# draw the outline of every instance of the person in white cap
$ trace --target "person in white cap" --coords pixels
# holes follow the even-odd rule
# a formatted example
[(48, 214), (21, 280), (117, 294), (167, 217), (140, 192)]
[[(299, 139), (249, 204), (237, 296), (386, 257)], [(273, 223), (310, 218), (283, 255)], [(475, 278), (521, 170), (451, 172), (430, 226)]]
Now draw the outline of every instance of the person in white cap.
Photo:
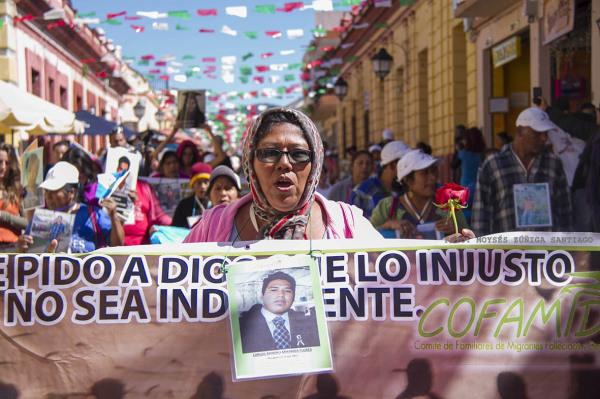
[[(124, 242), (124, 230), (116, 211), (117, 202), (111, 198), (104, 199), (100, 204), (106, 211), (88, 206), (84, 203), (78, 201), (79, 171), (75, 166), (67, 162), (62, 161), (55, 164), (49, 171), (45, 179), (39, 186), (44, 189), (44, 197), (46, 204), (46, 208), (56, 212), (71, 213), (76, 214), (69, 246), (69, 253), (85, 253), (107, 246), (121, 246)], [(29, 246), (33, 244), (33, 238), (29, 233), (31, 229), (31, 221), (24, 234), (19, 237), (17, 245), (17, 252), (27, 252)], [(54, 252), (58, 244), (57, 240), (53, 240), (48, 247), (48, 252)]]
[(392, 130), (388, 129), (387, 129), (383, 131), (382, 136), (383, 141), (382, 143), (382, 147), (386, 145), (388, 143), (394, 140), (393, 134)]
[(404, 142), (398, 141), (392, 141), (385, 145), (381, 152), (381, 167), (377, 176), (371, 177), (361, 184), (354, 191), (354, 196), (355, 200), (352, 204), (359, 207), (363, 210), (365, 217), (370, 217), (375, 208), (381, 200), (400, 191), (400, 187), (395, 184), (397, 173), (396, 168), (398, 160), (412, 150)]
[[(548, 151), (546, 145), (549, 131), (554, 128), (547, 113), (536, 107), (530, 107), (521, 112), (517, 118), (515, 139), (496, 153), (486, 159), (481, 166), (478, 174), (472, 216), (472, 228), (478, 236), (511, 231), (571, 231), (571, 210), (569, 194), (569, 186), (560, 159)], [(515, 194), (515, 185), (519, 185), (516, 190), (534, 189), (544, 183), (548, 183), (548, 189), (550, 218), (544, 216), (544, 226), (517, 226), (517, 209)], [(538, 200), (548, 202), (540, 197)], [(526, 186), (533, 183), (537, 186)]]
[[(378, 229), (389, 229), (398, 230), (403, 238), (427, 238), (420, 230), (417, 226), (432, 222), (435, 230), (447, 235), (455, 234), (453, 223), (447, 223), (447, 212), (433, 205), (435, 197), (438, 174), (438, 166), (444, 163), (441, 158), (435, 158), (418, 150), (412, 150), (404, 154), (397, 164), (397, 179), (403, 184), (405, 193), (400, 196), (388, 197), (379, 202), (370, 219), (371, 223)], [(466, 219), (461, 211), (456, 213), (459, 232), (467, 227)]]

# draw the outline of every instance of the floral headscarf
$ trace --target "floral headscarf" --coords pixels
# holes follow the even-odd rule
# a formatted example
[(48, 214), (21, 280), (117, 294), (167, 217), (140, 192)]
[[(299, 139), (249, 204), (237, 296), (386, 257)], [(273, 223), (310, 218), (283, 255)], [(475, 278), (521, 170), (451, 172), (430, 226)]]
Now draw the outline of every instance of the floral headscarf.
[[(316, 127), (308, 117), (299, 111), (289, 108), (273, 108), (265, 111), (258, 117), (249, 129), (243, 149), (242, 165), (253, 197), (253, 206), (256, 216), (267, 222), (259, 231), (257, 239), (304, 239), (310, 212), (314, 201), (315, 191), (318, 184), (323, 164), (324, 154), (322, 140)], [(255, 151), (258, 141), (258, 134), (265, 117), (275, 113), (286, 114), (299, 122), (302, 131), (310, 149), (313, 153), (311, 168), (304, 191), (296, 207), (290, 211), (281, 212), (270, 205), (261, 188), (253, 166)], [(261, 132), (263, 136), (267, 132)]]

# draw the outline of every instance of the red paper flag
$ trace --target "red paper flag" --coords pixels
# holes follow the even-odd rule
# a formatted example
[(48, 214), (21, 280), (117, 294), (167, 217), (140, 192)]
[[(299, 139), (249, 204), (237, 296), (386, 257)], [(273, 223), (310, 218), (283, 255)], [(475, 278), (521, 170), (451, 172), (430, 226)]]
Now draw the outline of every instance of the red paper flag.
[(127, 16), (126, 14), (125, 19), (126, 20), (139, 20), (143, 18), (140, 16)]
[(16, 25), (16, 23), (26, 21), (30, 21), (34, 19), (33, 15), (32, 14), (28, 14), (20, 18), (19, 17), (15, 17), (14, 16), (13, 21)]
[(255, 66), (256, 70), (259, 72), (264, 72), (269, 71), (270, 67), (268, 66)]
[(141, 59), (144, 60), (153, 60), (156, 58), (152, 55), (144, 55), (146, 56), (142, 56)]
[(212, 15), (217, 16), (217, 9), (206, 9), (200, 10), (201, 9), (197, 10), (197, 14), (201, 16), (208, 16)]
[(216, 66), (212, 66), (211, 64), (211, 66), (207, 66), (207, 68), (202, 72), (206, 74), (207, 73), (215, 72), (216, 70)]
[(107, 75), (106, 71), (103, 71), (96, 73), (95, 76), (98, 77), (106, 78), (107, 76)]
[(131, 29), (132, 27), (136, 32), (137, 33), (144, 32), (145, 28), (144, 26), (131, 25)]
[(66, 24), (64, 20), (58, 20), (56, 23), (50, 24), (46, 27), (49, 29), (51, 29), (60, 26), (65, 26)]
[(258, 95), (258, 91), (251, 91), (248, 93), (254, 97), (257, 97)]
[(304, 7), (303, 2), (294, 2), (292, 3), (286, 3), (284, 4), (284, 8), (278, 8), (277, 11), (284, 12), (290, 12), (294, 10), (295, 9), (301, 9)]
[(122, 16), (126, 14), (126, 11), (122, 11), (124, 12), (121, 12), (113, 14), (107, 14), (107, 19), (111, 19), (117, 17)]
[(265, 31), (266, 35), (275, 38), (280, 38), (282, 35), (280, 31)]
[(95, 59), (93, 58), (89, 58), (87, 59), (81, 60), (81, 63), (84, 64), (90, 63), (95, 61)]
[(165, 61), (156, 61), (155, 64), (155, 66), (166, 66), (167, 64), (167, 62)]
[(161, 70), (159, 69), (152, 69), (154, 70), (149, 70), (148, 73), (153, 74), (160, 74)]
[(324, 52), (328, 52), (333, 50), (335, 48), (332, 46), (327, 46), (319, 48)]
[(342, 31), (342, 32), (347, 30), (347, 28), (343, 26), (339, 26), (337, 27), (333, 27), (332, 30), (335, 31)]
[(160, 80), (164, 80), (168, 81), (169, 80), (169, 76), (167, 75), (160, 75), (159, 78)]
[(264, 77), (260, 76), (256, 77), (254, 77), (253, 80), (255, 84), (260, 84), (264, 83)]
[(270, 57), (274, 55), (274, 53), (270, 52), (269, 53), (265, 53), (261, 55), (261, 58), (265, 59)]
[(202, 33), (214, 33), (215, 31), (211, 29), (199, 29), (199, 32)]
[(212, 57), (204, 57), (206, 58), (202, 58), (202, 62), (216, 62), (216, 58)]
[(214, 75), (206, 75), (208, 78), (213, 79), (218, 79), (218, 77)]

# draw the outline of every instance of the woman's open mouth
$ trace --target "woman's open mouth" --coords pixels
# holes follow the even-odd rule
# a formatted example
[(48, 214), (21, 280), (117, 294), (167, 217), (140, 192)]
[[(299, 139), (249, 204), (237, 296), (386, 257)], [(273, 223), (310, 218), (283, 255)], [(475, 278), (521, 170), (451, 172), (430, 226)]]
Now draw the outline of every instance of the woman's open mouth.
[(290, 190), (293, 185), (292, 181), (290, 179), (284, 178), (280, 178), (275, 184), (278, 189), (282, 191), (286, 191)]

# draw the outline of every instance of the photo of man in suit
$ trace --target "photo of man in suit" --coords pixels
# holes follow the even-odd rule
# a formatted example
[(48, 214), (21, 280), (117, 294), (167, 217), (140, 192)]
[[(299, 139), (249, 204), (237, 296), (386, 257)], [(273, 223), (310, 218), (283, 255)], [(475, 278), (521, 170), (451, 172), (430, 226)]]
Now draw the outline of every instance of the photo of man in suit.
[(278, 271), (269, 275), (263, 281), (261, 298), (263, 303), (253, 305), (248, 311), (241, 314), (239, 320), (243, 353), (248, 353), (281, 349), (320, 346), (317, 322), (314, 311), (309, 314), (292, 310), (291, 308), (295, 298), (296, 282), (291, 275)]

